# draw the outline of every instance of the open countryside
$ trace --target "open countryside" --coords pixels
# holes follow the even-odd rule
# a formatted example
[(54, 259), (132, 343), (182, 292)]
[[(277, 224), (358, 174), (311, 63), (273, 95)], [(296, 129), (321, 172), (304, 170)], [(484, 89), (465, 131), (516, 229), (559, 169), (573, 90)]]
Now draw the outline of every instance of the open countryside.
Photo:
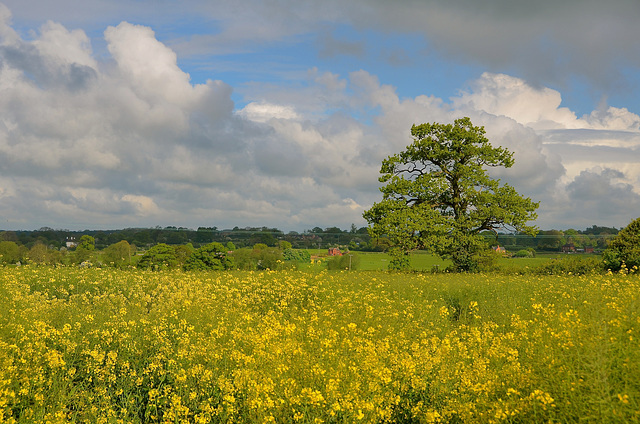
[[(252, 248), (256, 245), (276, 247), (285, 242), (298, 251), (306, 251), (313, 256), (326, 257), (330, 248), (337, 248), (342, 252), (348, 251), (361, 257), (360, 269), (366, 270), (387, 269), (389, 258), (385, 252), (389, 249), (389, 240), (385, 238), (371, 238), (364, 227), (343, 230), (336, 227), (321, 228), (317, 227), (303, 232), (286, 232), (275, 228), (255, 227), (220, 229), (213, 227), (201, 227), (196, 230), (170, 226), (165, 228), (79, 231), (57, 230), (47, 227), (32, 231), (0, 231), (0, 262), (9, 265), (19, 263), (79, 264), (87, 259), (97, 265), (109, 265), (109, 258), (104, 255), (105, 249), (123, 241), (128, 242), (130, 251), (126, 258), (128, 265), (135, 265), (146, 250), (157, 244), (163, 244), (190, 249), (214, 242), (225, 244), (231, 242), (237, 249)], [(503, 257), (519, 257), (519, 261), (501, 261), (504, 265), (529, 263), (536, 264), (550, 258), (565, 257), (567, 253), (574, 254), (588, 253), (585, 257), (602, 254), (619, 230), (613, 227), (600, 227), (594, 225), (583, 230), (542, 230), (535, 237), (519, 234), (485, 234), (487, 243), (495, 248), (499, 247), (505, 250)], [(412, 256), (412, 270), (429, 271), (436, 265), (446, 267), (449, 263), (423, 251), (416, 251)], [(92, 237), (92, 251), (78, 256), (75, 250), (82, 236)]]
[[(532, 423), (562, 421), (627, 422), (640, 420), (639, 270), (640, 217), (621, 230), (593, 227), (584, 231), (548, 232), (537, 242), (538, 228), (529, 224), (539, 204), (519, 195), (512, 187), (491, 179), (481, 165), (512, 166), (511, 152), (490, 146), (482, 127), (474, 127), (466, 117), (453, 125), (427, 124), (411, 131), (424, 131), (405, 152), (383, 161), (383, 200), (362, 214), (371, 226), (343, 232), (336, 227), (286, 235), (264, 228), (255, 231), (170, 228), (127, 232), (132, 241), (146, 240), (140, 249), (117, 232), (73, 236), (64, 231), (3, 232), (0, 250), (4, 266), (0, 271), (0, 300), (4, 306), (0, 331), (0, 420), (9, 423), (354, 423)], [(534, 245), (562, 258), (539, 257)], [(121, 239), (98, 250), (112, 236)]]
[(525, 1), (217, 0), (162, 1), (148, 0), (0, 0), (0, 424), (615, 424), (640, 423), (640, 47), (639, 0), (538, 2)]
[[(444, 272), (451, 263), (422, 251), (411, 255), (412, 272), (387, 272), (390, 256), (383, 252), (360, 252), (343, 249), (291, 249), (282, 239), (271, 247), (263, 243), (234, 250), (254, 269), (249, 271), (183, 271), (180, 265), (162, 258), (167, 267), (134, 267), (147, 253), (133, 251), (124, 264), (106, 263), (110, 246), (76, 255), (80, 244), (65, 251), (63, 261), (74, 258), (75, 264), (38, 265), (26, 257), (21, 265), (7, 263), (0, 271), (0, 301), (4, 306), (0, 324), (0, 422), (15, 423), (258, 423), (365, 422), (370, 423), (631, 422), (640, 420), (640, 334), (640, 280), (633, 269), (604, 270), (599, 254), (549, 252), (530, 257), (516, 257), (508, 252), (497, 252), (492, 271), (476, 274)], [(284, 259), (283, 247), (298, 253), (293, 261)], [(353, 270), (330, 263), (350, 258)], [(181, 245), (160, 244), (172, 249), (180, 252)]]

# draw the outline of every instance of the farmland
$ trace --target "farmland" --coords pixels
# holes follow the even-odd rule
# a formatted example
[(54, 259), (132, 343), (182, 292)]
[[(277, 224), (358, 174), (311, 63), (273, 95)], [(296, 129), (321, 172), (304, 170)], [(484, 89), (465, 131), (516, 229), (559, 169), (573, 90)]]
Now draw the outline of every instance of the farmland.
[[(496, 260), (495, 267), (502, 270), (510, 270), (528, 268), (532, 269), (544, 264), (553, 259), (567, 259), (582, 260), (592, 258), (599, 258), (599, 255), (588, 255), (584, 254), (574, 255), (563, 255), (558, 253), (552, 254), (546, 253), (538, 254), (533, 258), (515, 258), (501, 257)], [(423, 272), (442, 271), (451, 265), (451, 260), (442, 259), (425, 251), (416, 251), (411, 253), (410, 258), (410, 270)], [(391, 257), (389, 254), (380, 252), (352, 252), (353, 255), (359, 257), (359, 263), (357, 269), (367, 271), (383, 271), (387, 270)], [(330, 257), (326, 257), (326, 250), (316, 249), (307, 249), (311, 254), (320, 258), (325, 264)], [(316, 264), (311, 265), (303, 264), (298, 264), (299, 269), (305, 270), (317, 271), (324, 268)]]
[(346, 272), (316, 272), (288, 271), (187, 273), (178, 271), (156, 272), (132, 270), (32, 267), (0, 268), (0, 422), (35, 423), (90, 422), (102, 423), (317, 422), (418, 423), (441, 422), (636, 422), (640, 420), (640, 279), (635, 275), (550, 276), (479, 274), (398, 274), (374, 271)]

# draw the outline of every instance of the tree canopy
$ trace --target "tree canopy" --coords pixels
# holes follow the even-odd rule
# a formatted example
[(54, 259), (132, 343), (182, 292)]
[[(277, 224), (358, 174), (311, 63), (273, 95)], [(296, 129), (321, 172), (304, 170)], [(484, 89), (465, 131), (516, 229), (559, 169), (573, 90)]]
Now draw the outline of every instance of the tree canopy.
[(145, 253), (137, 264), (138, 268), (155, 270), (159, 270), (175, 268), (178, 266), (178, 261), (174, 247), (163, 243), (159, 243), (151, 248)]
[(132, 248), (130, 244), (126, 240), (122, 240), (119, 242), (111, 245), (104, 249), (104, 253), (103, 258), (106, 263), (112, 266), (117, 267), (124, 267), (131, 264)]
[(425, 249), (452, 260), (457, 270), (466, 271), (475, 269), (478, 263), (478, 254), (486, 248), (485, 238), (479, 232), (501, 230), (518, 231), (534, 235), (538, 228), (526, 224), (536, 218), (537, 203), (518, 194), (514, 188), (490, 177), (487, 172), (486, 167), (510, 167), (514, 164), (512, 152), (504, 148), (492, 146), (486, 137), (484, 127), (473, 126), (469, 118), (456, 119), (453, 124), (426, 123), (412, 126), (411, 133), (414, 140), (404, 151), (386, 158), (382, 163), (379, 181), (385, 184), (380, 189), (383, 195), (382, 201), (375, 204), (363, 214), (369, 225), (369, 232), (372, 237), (387, 236), (393, 245), (391, 267), (403, 268), (408, 266), (408, 252), (417, 249)]
[(640, 218), (637, 218), (619, 232), (612, 241), (609, 247), (604, 253), (603, 258), (605, 266), (612, 271), (616, 271), (622, 268), (623, 266), (629, 269), (640, 267)]
[(195, 250), (187, 259), (183, 267), (186, 271), (205, 270), (225, 270), (233, 268), (234, 262), (232, 258), (227, 253), (227, 248), (222, 244), (217, 242), (213, 242)]

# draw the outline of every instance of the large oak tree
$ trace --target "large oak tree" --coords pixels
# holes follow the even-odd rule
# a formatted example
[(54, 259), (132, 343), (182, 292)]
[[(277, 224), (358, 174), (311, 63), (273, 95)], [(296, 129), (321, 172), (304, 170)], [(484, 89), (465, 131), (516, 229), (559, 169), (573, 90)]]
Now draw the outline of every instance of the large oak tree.
[(518, 194), (514, 188), (490, 177), (487, 172), (486, 167), (511, 167), (514, 162), (512, 153), (505, 148), (492, 146), (486, 137), (484, 128), (473, 126), (469, 118), (456, 119), (453, 124), (427, 123), (413, 126), (410, 131), (415, 141), (403, 151), (384, 160), (380, 172), (382, 176), (378, 179), (385, 185), (380, 189), (384, 198), (364, 213), (372, 237), (387, 236), (393, 243), (391, 267), (403, 268), (408, 266), (408, 252), (417, 249), (426, 249), (442, 257), (452, 259), (456, 270), (469, 271), (476, 268), (480, 252), (488, 247), (481, 232), (502, 230), (517, 231), (535, 235), (537, 228), (526, 224), (538, 216), (534, 213), (539, 204)]

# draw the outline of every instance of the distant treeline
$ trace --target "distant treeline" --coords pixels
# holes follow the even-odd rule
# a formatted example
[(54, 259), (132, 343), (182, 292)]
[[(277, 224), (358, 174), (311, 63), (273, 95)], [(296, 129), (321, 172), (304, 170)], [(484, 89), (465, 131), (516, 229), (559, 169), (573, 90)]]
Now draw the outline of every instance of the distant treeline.
[(601, 251), (605, 249), (616, 234), (620, 231), (613, 227), (601, 227), (594, 225), (582, 231), (571, 229), (562, 231), (558, 230), (544, 230), (539, 232), (536, 237), (519, 234), (495, 234), (491, 233), (485, 234), (491, 244), (503, 246), (509, 251), (515, 252), (521, 249), (532, 248), (538, 251), (542, 251), (555, 252), (562, 251), (564, 246), (572, 246), (578, 252), (585, 250)]
[(301, 233), (292, 231), (286, 233), (276, 228), (260, 227), (251, 227), (227, 229), (219, 229), (215, 227), (200, 227), (196, 230), (182, 227), (169, 226), (150, 228), (132, 228), (116, 230), (86, 230), (80, 231), (62, 230), (45, 227), (31, 231), (0, 231), (0, 241), (12, 241), (29, 248), (38, 243), (56, 249), (67, 247), (67, 243), (77, 242), (84, 235), (93, 236), (96, 249), (102, 249), (123, 240), (140, 248), (146, 248), (162, 243), (170, 245), (182, 245), (190, 243), (195, 247), (217, 242), (225, 244), (230, 242), (239, 248), (263, 244), (272, 247), (277, 245), (279, 241), (288, 241), (295, 249), (322, 248), (333, 246), (349, 246), (353, 250), (384, 250), (384, 246), (379, 246), (376, 241), (371, 242), (366, 227), (358, 228), (354, 226), (349, 230), (342, 230), (336, 227), (324, 228), (317, 227)]
[[(213, 242), (226, 243), (230, 242), (239, 248), (253, 246), (260, 243), (269, 246), (276, 246), (279, 241), (287, 241), (296, 249), (342, 247), (358, 251), (384, 251), (389, 247), (389, 241), (383, 237), (372, 240), (365, 227), (356, 228), (353, 224), (349, 230), (343, 230), (337, 227), (322, 228), (318, 227), (302, 232), (285, 232), (276, 228), (260, 227), (251, 227), (227, 229), (219, 229), (215, 227), (200, 227), (196, 230), (182, 227), (131, 228), (118, 230), (93, 230), (75, 231), (54, 229), (46, 227), (36, 230), (4, 231), (0, 232), (0, 241), (12, 241), (29, 248), (38, 243), (54, 249), (67, 248), (67, 242), (78, 241), (82, 235), (92, 236), (95, 240), (95, 249), (103, 249), (125, 239), (130, 244), (144, 249), (162, 243), (170, 245), (182, 245), (190, 243), (196, 248)], [(532, 247), (538, 251), (560, 251), (564, 245), (571, 244), (577, 249), (592, 247), (596, 250), (603, 250), (619, 230), (613, 227), (600, 227), (595, 225), (585, 230), (552, 230), (540, 231), (537, 237), (516, 234), (486, 233), (487, 240), (492, 245), (500, 245), (511, 251)]]

